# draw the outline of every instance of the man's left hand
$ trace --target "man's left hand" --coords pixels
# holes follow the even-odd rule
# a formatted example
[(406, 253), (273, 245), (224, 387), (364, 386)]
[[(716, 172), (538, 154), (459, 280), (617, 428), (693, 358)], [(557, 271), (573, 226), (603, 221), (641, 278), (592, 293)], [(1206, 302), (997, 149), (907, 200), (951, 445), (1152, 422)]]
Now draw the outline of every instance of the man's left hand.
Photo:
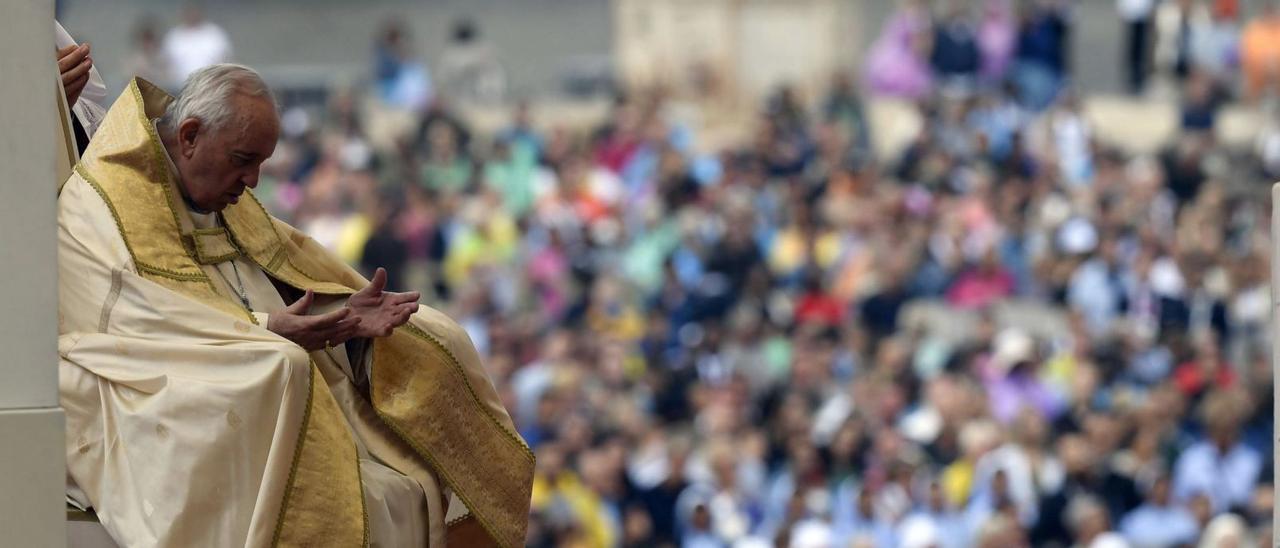
[(369, 338), (389, 336), (394, 328), (405, 324), (418, 307), (419, 292), (394, 293), (385, 291), (387, 276), (385, 269), (378, 268), (368, 286), (348, 298), (346, 306), (352, 310), (352, 316), (361, 319), (356, 336)]

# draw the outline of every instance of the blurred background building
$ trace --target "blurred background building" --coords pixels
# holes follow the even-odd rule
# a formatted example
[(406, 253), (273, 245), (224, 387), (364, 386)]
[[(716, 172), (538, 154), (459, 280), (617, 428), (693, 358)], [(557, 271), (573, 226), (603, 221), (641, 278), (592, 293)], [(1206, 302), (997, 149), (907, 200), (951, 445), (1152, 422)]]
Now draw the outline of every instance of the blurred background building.
[(984, 546), (1244, 546), (1270, 541), (1273, 499), (1269, 184), (1280, 172), (1280, 10), (1266, 0), (486, 0), (378, 1), (220, 0), (182, 6), (162, 0), (63, 0), (58, 17), (73, 35), (93, 43), (94, 61), (115, 92), (135, 73), (176, 91), (184, 74), (205, 64), (232, 59), (262, 71), (281, 101), (284, 136), (255, 193), (270, 209), (362, 269), (387, 266), (394, 286), (415, 289), (466, 326), (538, 461), (530, 546)]

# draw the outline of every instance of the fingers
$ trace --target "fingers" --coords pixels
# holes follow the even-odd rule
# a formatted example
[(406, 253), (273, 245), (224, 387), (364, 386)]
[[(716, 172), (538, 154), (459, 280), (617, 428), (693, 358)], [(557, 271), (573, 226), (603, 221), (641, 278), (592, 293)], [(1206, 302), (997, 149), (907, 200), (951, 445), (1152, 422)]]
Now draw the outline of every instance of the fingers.
[(395, 308), (390, 318), (390, 325), (381, 336), (386, 336), (390, 335), (392, 329), (406, 324), (418, 308), (416, 302), (401, 304)]
[[(294, 340), (306, 350), (311, 351), (342, 344), (354, 337), (359, 331), (359, 326), (362, 321), (358, 318), (345, 318), (324, 326), (306, 325), (300, 328), (301, 332)], [(305, 317), (306, 321), (311, 322), (320, 317)]]
[(359, 318), (351, 318), (352, 310), (347, 307), (341, 307), (328, 313), (316, 316), (309, 316), (303, 319), (307, 329), (320, 330), (330, 329), (340, 324), (344, 320), (352, 319), (359, 320)]
[(79, 44), (72, 44), (61, 48), (56, 48), (56, 59), (60, 61), (65, 57), (82, 46)]
[(311, 290), (306, 290), (303, 296), (293, 303), (284, 309), (285, 312), (296, 315), (308, 315), (312, 304), (314, 300), (314, 292)]
[(342, 344), (355, 337), (359, 334), (361, 321), (361, 318), (347, 318), (340, 321), (330, 328), (323, 331), (323, 338), (330, 346), (334, 346)]
[(351, 299), (361, 302), (373, 302), (380, 305), (386, 283), (386, 270), (380, 267), (375, 272), (371, 279), (370, 283), (353, 295), (352, 294)]
[(378, 270), (374, 270), (374, 279), (370, 279), (369, 286), (374, 288), (374, 294), (383, 292), (383, 289), (387, 288), (387, 269), (382, 268), (379, 266)]
[(388, 293), (388, 302), (393, 305), (402, 305), (408, 303), (416, 304), (419, 300), (421, 296), (419, 292), (415, 291), (400, 293)]
[(86, 74), (69, 85), (65, 85), (64, 89), (68, 104), (69, 105), (74, 105), (77, 101), (80, 95), (87, 85), (90, 75)]
[(62, 72), (61, 75), (64, 86), (68, 85), (80, 78), (88, 76), (92, 67), (92, 61), (88, 59), (85, 59), (70, 69)]
[(89, 73), (86, 72), (73, 81), (64, 83), (64, 88), (69, 91), (72, 90), (80, 91), (88, 82), (90, 77)]
[(57, 51), (59, 72), (64, 74), (68, 71), (80, 65), (83, 61), (87, 60), (90, 52), (90, 47), (88, 43), (70, 46)]
[(405, 309), (402, 310), (395, 316), (394, 327), (398, 327), (406, 324), (412, 315), (414, 310)]

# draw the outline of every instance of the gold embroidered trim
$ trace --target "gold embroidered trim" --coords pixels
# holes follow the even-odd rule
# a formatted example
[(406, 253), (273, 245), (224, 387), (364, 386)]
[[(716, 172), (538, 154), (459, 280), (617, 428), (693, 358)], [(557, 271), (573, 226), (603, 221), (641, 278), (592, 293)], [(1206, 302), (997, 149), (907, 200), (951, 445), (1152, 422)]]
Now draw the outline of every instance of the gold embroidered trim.
[[(207, 256), (207, 251), (202, 243), (202, 239), (198, 237), (194, 236), (189, 239), (194, 247), (195, 260), (200, 264), (211, 265), (221, 263), (236, 258), (242, 254), (232, 243), (232, 251), (219, 256)], [(188, 239), (184, 237), (184, 243)]]
[(446, 529), (450, 528), (468, 519), (472, 518), (472, 514), (468, 513), (454, 518), (446, 522)]
[[(263, 218), (266, 224), (270, 229), (282, 251), (286, 250), (286, 245), (272, 223), (270, 215), (262, 204), (256, 198), (256, 196), (250, 195), (250, 201), (256, 208)], [(327, 283), (297, 266), (287, 252), (283, 255), (285, 261), (292, 269), (303, 277), (312, 282), (323, 284)], [(335, 293), (321, 289), (313, 288), (316, 293), (325, 294), (344, 294), (341, 292)]]
[(165, 277), (180, 281), (191, 282), (209, 281), (208, 277), (202, 273), (180, 273), (142, 263), (135, 260), (135, 266), (141, 271), (151, 274)]
[[(118, 231), (138, 272), (181, 282), (202, 283), (214, 299), (220, 299), (234, 310), (242, 311), (243, 315), (256, 325), (257, 321), (252, 312), (239, 303), (219, 293), (212, 281), (198, 266), (199, 262), (194, 255), (194, 250), (186, 246), (181, 235), (181, 229), (172, 188), (176, 184), (171, 170), (167, 166), (168, 159), (154, 127), (147, 117), (145, 104), (139, 85), (146, 82), (135, 78), (128, 88), (139, 110), (137, 117), (148, 136), (146, 149), (152, 152), (154, 162), (166, 166), (162, 171), (165, 180), (160, 183), (174, 225), (180, 234), (179, 245), (196, 267), (194, 271), (182, 272), (157, 266), (140, 260), (131, 242), (119, 211), (101, 183), (90, 172), (84, 161), (78, 164), (75, 169), (105, 202), (111, 212)], [(96, 164), (97, 156), (90, 154), (92, 163)], [(143, 184), (156, 184), (146, 180)], [(147, 173), (140, 172), (141, 177)], [(151, 89), (163, 93), (155, 88)]]
[[(466, 506), (470, 512), (464, 518), (469, 517), (474, 518), (494, 541), (503, 544), (505, 539), (495, 532), (500, 529), (485, 515), (471, 510), (477, 506), (468, 493), (464, 493), (448, 468), (444, 466), (420, 443), (397, 425), (394, 418), (389, 416), (377, 405), (373, 405), (374, 412), (385, 425), (424, 459)], [(474, 403), (480, 410), (482, 415), (492, 422), (510, 443), (518, 447), (530, 466), (536, 465), (536, 458), (523, 440), (505, 427), (488, 410), (475, 392), (460, 362), (451, 350), (434, 336), (419, 329), (411, 324), (406, 324), (399, 329), (430, 344), (444, 353), (450, 366), (466, 388)], [(371, 361), (376, 364), (376, 359)]]
[(192, 273), (179, 272), (150, 265), (138, 260), (123, 224), (119, 212), (103, 187), (89, 172), (82, 162), (75, 167), (76, 171), (94, 190), (107, 205), (127, 250), (137, 269), (141, 272), (187, 282), (205, 282), (210, 289), (216, 292), (211, 280), (202, 272)]
[(95, 191), (106, 204), (121, 235), (127, 250), (136, 263), (136, 258), (128, 238), (124, 237), (125, 231), (120, 216), (111, 200), (108, 197), (105, 191), (95, 179), (94, 177), (89, 174), (83, 163), (79, 163), (73, 168)]
[(271, 220), (271, 217), (259, 200), (254, 195), (250, 195), (251, 200), (249, 201), (252, 205), (256, 206), (256, 210), (260, 215), (265, 223), (265, 227), (269, 228), (276, 242), (283, 248), (284, 242)]
[(129, 87), (139, 107), (138, 117), (141, 124), (149, 136), (148, 142), (151, 146), (149, 148), (155, 157), (153, 161), (159, 166), (162, 166), (163, 178), (161, 186), (168, 202), (170, 212), (176, 226), (180, 232), (182, 225), (178, 216), (178, 212), (176, 208), (172, 188), (178, 184), (169, 166), (170, 159), (163, 147), (161, 139), (146, 112), (146, 103), (143, 98), (136, 79)]
[(268, 271), (276, 271), (283, 262), (286, 255), (286, 250), (284, 246), (280, 244), (277, 248), (267, 266)]
[(278, 546), (283, 529), (285, 515), (294, 488), (298, 466), (303, 450), (311, 414), (314, 397), (314, 391), (312, 386), (314, 382), (315, 370), (314, 364), (309, 364), (308, 370), (307, 399), (303, 417), (298, 433), (298, 439), (295, 445), (294, 452), (284, 492), (282, 499), (271, 546), (274, 547)]
[[(196, 229), (189, 234), (185, 234), (181, 236), (184, 246), (195, 249), (188, 249), (200, 265), (211, 265), (221, 263), (236, 258), (242, 254), (241, 249), (237, 247), (230, 237), (230, 233), (224, 227), (216, 227), (212, 228)], [(209, 248), (211, 242), (215, 248), (228, 248), (226, 252), (219, 255)]]
[[(136, 270), (152, 281), (235, 316), (238, 311), (252, 323), (259, 324), (259, 320), (250, 310), (218, 290), (199, 263), (195, 241), (215, 233), (209, 230), (192, 230), (178, 217), (183, 211), (172, 169), (156, 170), (158, 166), (167, 165), (166, 154), (148, 117), (167, 97), (159, 90), (135, 78), (121, 108), (139, 108), (139, 113), (123, 112), (108, 118), (125, 139), (118, 150), (99, 150), (76, 170), (107, 205)], [(329, 408), (315, 405), (329, 405), (328, 387), (315, 384), (316, 367), (310, 362), (307, 381), (307, 398), (297, 441), (271, 543), (273, 547), (288, 541), (294, 530), (286, 525), (287, 511), (311, 511), (302, 502), (312, 500), (306, 491), (292, 493), (310, 482), (308, 463), (303, 457), (304, 453), (314, 453), (323, 447), (305, 443), (308, 433), (320, 426), (316, 420), (330, 412)], [(340, 465), (344, 485), (354, 480), (354, 496), (360, 496), (361, 512), (357, 517), (349, 504), (343, 504), (342, 513), (362, 520), (360, 537), (365, 545), (369, 542), (368, 510), (362, 493), (358, 450), (354, 444), (350, 445), (357, 473), (351, 477)], [(127, 230), (161, 231), (164, 237), (158, 243)], [(111, 175), (110, 185), (103, 185), (90, 173), (91, 169)], [(144, 137), (129, 121), (135, 118), (147, 130)], [(356, 536), (355, 528), (343, 523), (342, 535)], [(173, 224), (169, 226), (167, 218), (157, 207), (168, 207)], [(107, 140), (99, 148), (110, 149), (115, 142)], [(154, 185), (161, 180), (161, 190), (151, 186), (134, 187), (129, 185)], [(136, 190), (144, 191), (144, 200), (130, 193)], [(139, 261), (139, 253), (143, 254), (155, 263)], [(206, 242), (221, 251), (222, 242)], [(144, 95), (156, 100), (150, 105), (143, 101)], [(119, 204), (112, 200), (108, 191), (120, 198)], [(331, 468), (335, 461), (322, 459)], [(317, 396), (325, 397), (325, 402), (314, 401)], [(186, 237), (191, 237), (191, 245), (184, 245)], [(338, 462), (346, 459), (335, 453)], [(328, 438), (336, 434), (326, 429)], [(349, 432), (342, 436), (349, 442)], [(190, 230), (183, 235), (184, 225)]]
[(535, 463), (536, 459), (532, 451), (519, 436), (505, 427), (490, 411), (483, 403), (467, 378), (466, 373), (460, 362), (450, 349), (435, 337), (421, 330), (412, 324), (407, 323), (401, 327), (409, 333), (429, 342), (444, 352), (449, 359), (450, 364), (454, 370), (461, 378), (474, 404), (508, 439), (516, 447), (522, 451), (530, 463)]
[[(326, 282), (298, 267), (289, 256), (287, 245), (276, 229), (271, 217), (265, 208), (252, 192), (246, 191), (244, 195), (253, 206), (259, 217), (256, 222), (261, 223), (260, 230), (270, 230), (274, 244), (255, 247), (241, 240), (235, 226), (237, 221), (225, 218), (229, 235), (235, 246), (246, 251), (245, 255), (255, 264), (288, 284), (324, 295), (350, 295), (356, 291), (337, 283)], [(250, 206), (243, 201), (235, 207), (234, 215)], [(269, 260), (262, 260), (271, 249), (275, 249)], [(291, 268), (287, 270), (281, 268), (281, 260)], [(310, 282), (310, 284), (297, 283), (301, 281)], [(253, 219), (244, 222), (254, 223)]]
[[(374, 405), (375, 412), (379, 419), (403, 441), (415, 450), (445, 482), (451, 489), (457, 484), (450, 473), (420, 444), (396, 425), (392, 419)], [(477, 514), (467, 514), (478, 520), (487, 533), (496, 540), (499, 536), (494, 534), (495, 528), (486, 518), (482, 518)], [(473, 508), (473, 503), (469, 497), (454, 489), (455, 493), (468, 509)]]
[[(203, 257), (197, 261), (205, 265), (214, 265), (234, 259), (240, 256), (240, 252), (230, 252), (221, 256), (209, 257)], [(197, 251), (198, 255), (201, 252)]]
[(369, 521), (367, 503), (364, 496), (363, 489), (364, 484), (362, 471), (360, 466), (359, 451), (358, 447), (353, 444), (355, 459), (355, 467), (358, 484), (361, 488), (360, 499), (363, 526), (362, 533), (362, 540), (361, 547), (366, 548), (370, 547), (369, 533)]

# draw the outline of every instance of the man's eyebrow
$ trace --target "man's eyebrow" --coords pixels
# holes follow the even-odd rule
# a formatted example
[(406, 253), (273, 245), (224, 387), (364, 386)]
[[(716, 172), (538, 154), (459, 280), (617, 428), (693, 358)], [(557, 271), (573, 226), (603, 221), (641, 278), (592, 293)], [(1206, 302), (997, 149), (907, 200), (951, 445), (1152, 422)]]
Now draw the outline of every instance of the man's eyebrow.
[(238, 149), (233, 149), (232, 154), (244, 156), (251, 158), (255, 158), (259, 156), (257, 153)]

